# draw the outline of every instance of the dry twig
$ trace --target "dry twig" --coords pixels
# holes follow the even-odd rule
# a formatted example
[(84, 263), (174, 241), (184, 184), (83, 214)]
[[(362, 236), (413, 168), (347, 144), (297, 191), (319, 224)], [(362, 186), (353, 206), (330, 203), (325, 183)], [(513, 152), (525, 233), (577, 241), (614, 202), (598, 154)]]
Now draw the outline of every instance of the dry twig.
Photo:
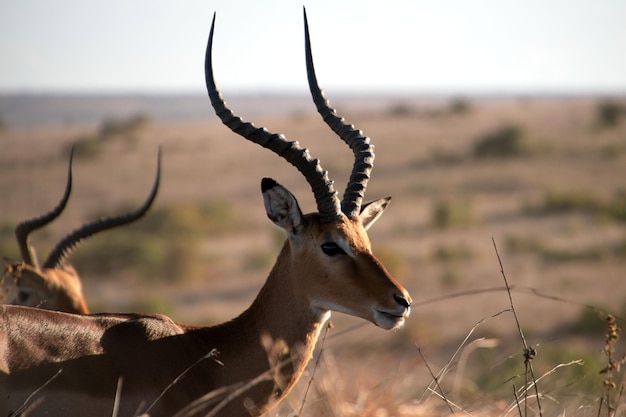
[[(439, 379), (433, 372), (428, 362), (424, 356), (419, 345), (415, 344), (416, 347), (420, 356), (424, 362), (440, 393), (439, 394), (449, 408), (452, 414), (455, 414), (451, 404), (452, 404), (448, 399), (439, 383)], [(435, 393), (436, 395), (436, 391), (432, 391)]]
[(331, 321), (328, 321), (325, 331), (324, 336), (322, 339), (319, 353), (317, 359), (313, 368), (312, 373), (303, 396), (301, 404), (297, 414), (295, 415), (300, 416), (305, 405), (309, 390), (314, 379), (316, 370), (317, 370), (319, 363), (323, 353), (324, 349), (325, 342), (329, 332), (329, 330), (333, 328), (333, 325)]
[[(494, 237), (492, 240), (499, 264), (502, 277), (503, 277), (509, 298), (511, 309), (513, 313), (518, 331), (524, 347), (524, 361), (526, 369), (526, 379), (528, 374), (528, 371), (530, 371), (531, 376), (536, 395), (539, 412), (540, 417), (543, 417), (540, 398), (532, 364), (532, 360), (536, 356), (536, 352), (533, 347), (529, 347), (524, 336), (514, 305), (509, 285), (504, 270), (503, 266), (497, 247)], [(526, 385), (528, 385), (528, 381), (526, 381)], [(525, 389), (525, 397), (527, 391)], [(525, 407), (527, 403), (525, 400)], [(527, 408), (524, 409), (527, 411)]]

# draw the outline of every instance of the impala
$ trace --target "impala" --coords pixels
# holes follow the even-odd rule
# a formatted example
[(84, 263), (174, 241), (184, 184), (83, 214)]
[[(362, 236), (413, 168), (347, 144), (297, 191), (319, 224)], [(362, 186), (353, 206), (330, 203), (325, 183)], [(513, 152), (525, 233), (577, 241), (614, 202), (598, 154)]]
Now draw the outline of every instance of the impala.
[(15, 284), (15, 295), (7, 297), (10, 304), (42, 308), (72, 313), (85, 314), (89, 313), (82, 291), (81, 281), (75, 269), (65, 263), (71, 252), (81, 241), (97, 233), (134, 222), (144, 216), (150, 208), (156, 196), (160, 180), (160, 150), (158, 158), (156, 178), (150, 194), (142, 206), (137, 210), (127, 214), (101, 219), (84, 225), (61, 240), (51, 252), (40, 268), (33, 246), (29, 245), (28, 241), (30, 233), (50, 223), (62, 213), (69, 199), (72, 186), (72, 171), (73, 149), (70, 158), (66, 186), (64, 194), (57, 206), (50, 212), (39, 217), (24, 221), (16, 226), (15, 233), (23, 261), (8, 263), (5, 270), (5, 276), (13, 276)]
[(385, 329), (394, 329), (402, 325), (409, 313), (411, 301), (409, 294), (386, 270), (373, 254), (366, 230), (377, 220), (389, 202), (388, 198), (362, 204), (374, 157), (369, 139), (337, 117), (324, 98), (315, 79), (305, 15), (305, 31), (308, 78), (315, 103), (327, 124), (349, 145), (355, 155), (352, 173), (343, 198), (339, 200), (326, 171), (296, 143), (241, 120), (228, 109), (217, 90), (213, 77), (211, 54), (215, 15), (208, 40), (205, 65), (207, 89), (216, 114), (234, 132), (273, 151), (296, 167), (311, 186), (317, 205), (318, 213), (303, 214), (294, 196), (271, 178), (262, 179), (261, 189), (268, 218), (287, 232), (287, 238), (265, 283), (249, 308), (233, 320), (213, 327), (201, 327), (179, 324), (164, 316), (125, 314), (75, 315), (11, 306), (4, 307), (0, 321), (0, 389), (6, 404), (0, 415), (15, 413), (55, 416), (89, 415), (111, 415), (114, 402), (117, 416), (145, 414), (150, 416), (203, 415), (212, 407), (211, 415), (230, 416), (260, 415), (285, 396), (298, 380), (311, 356), (315, 343), (332, 310), (363, 318)]

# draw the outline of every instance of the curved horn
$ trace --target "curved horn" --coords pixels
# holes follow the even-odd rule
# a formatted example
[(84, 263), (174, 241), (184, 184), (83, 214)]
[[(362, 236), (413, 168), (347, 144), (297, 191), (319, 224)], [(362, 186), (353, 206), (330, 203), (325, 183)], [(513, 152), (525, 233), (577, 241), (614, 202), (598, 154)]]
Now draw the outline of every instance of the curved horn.
[(214, 15), (208, 41), (205, 60), (205, 77), (207, 89), (212, 104), (218, 117), (235, 133), (274, 152), (289, 162), (302, 173), (313, 191), (321, 221), (327, 224), (336, 220), (341, 216), (337, 194), (333, 186), (333, 182), (329, 179), (327, 171), (323, 170), (319, 163), (319, 160), (311, 158), (307, 149), (301, 148), (297, 142), (287, 141), (283, 135), (271, 133), (264, 128), (258, 128), (251, 123), (244, 121), (233, 113), (226, 105), (215, 84), (212, 66), (212, 48), (215, 19)]
[(370, 139), (352, 125), (348, 125), (331, 107), (320, 88), (316, 78), (311, 49), (309, 31), (306, 10), (304, 10), (305, 38), (305, 45), (307, 76), (310, 90), (318, 111), (326, 123), (353, 151), (355, 159), (352, 172), (341, 202), (341, 211), (348, 216), (357, 216), (360, 212), (362, 202), (373, 165), (374, 157), (374, 146), (370, 144)]
[(38, 268), (36, 256), (33, 250), (28, 243), (29, 234), (35, 230), (40, 228), (46, 225), (58, 217), (65, 208), (70, 196), (72, 187), (72, 166), (74, 151), (74, 146), (72, 146), (70, 154), (66, 187), (63, 196), (55, 208), (50, 212), (39, 217), (24, 221), (18, 224), (15, 229), (15, 233), (22, 259), (25, 263), (34, 267)]
[(161, 157), (162, 151), (160, 146), (159, 148), (157, 162), (157, 168), (155, 180), (151, 191), (147, 199), (140, 208), (132, 212), (118, 216), (113, 217), (103, 218), (85, 225), (74, 231), (61, 240), (49, 255), (43, 266), (45, 268), (56, 268), (60, 267), (70, 254), (81, 241), (99, 232), (128, 224), (133, 222), (144, 216), (149, 210), (157, 195), (160, 182), (161, 170)]

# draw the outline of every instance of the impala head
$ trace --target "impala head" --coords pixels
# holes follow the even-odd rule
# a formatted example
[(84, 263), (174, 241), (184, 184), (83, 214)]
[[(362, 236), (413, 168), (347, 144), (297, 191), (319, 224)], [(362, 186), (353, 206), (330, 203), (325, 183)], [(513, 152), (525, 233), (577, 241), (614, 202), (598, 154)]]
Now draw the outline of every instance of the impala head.
[(268, 217), (287, 232), (288, 237), (280, 256), (286, 259), (284, 263), (277, 262), (275, 268), (298, 269), (300, 274), (291, 274), (289, 270), (282, 272), (281, 276), (304, 277), (293, 284), (313, 309), (319, 312), (335, 310), (366, 319), (385, 329), (391, 329), (402, 325), (410, 310), (411, 299), (408, 293), (388, 272), (372, 252), (367, 230), (380, 216), (389, 203), (389, 197), (366, 204), (362, 202), (373, 164), (374, 150), (369, 139), (352, 126), (345, 123), (329, 105), (318, 85), (313, 65), (308, 26), (305, 13), (305, 42), (307, 71), (310, 90), (318, 111), (329, 126), (354, 152), (353, 169), (341, 202), (327, 172), (321, 168), (319, 161), (310, 157), (307, 149), (301, 148), (297, 142), (289, 142), (281, 135), (271, 133), (239, 118), (226, 106), (215, 84), (211, 57), (215, 17), (213, 21), (207, 47), (205, 66), (207, 90), (217, 115), (235, 133), (276, 153), (298, 169), (310, 185), (317, 204), (318, 213), (303, 215), (293, 194), (274, 180), (267, 178), (262, 181), (261, 188)]
[(74, 268), (66, 263), (68, 257), (81, 241), (97, 233), (134, 222), (144, 216), (150, 208), (156, 197), (160, 181), (161, 159), (161, 149), (158, 154), (157, 171), (152, 190), (143, 205), (135, 211), (118, 216), (102, 218), (82, 226), (66, 236), (55, 246), (41, 267), (39, 267), (34, 250), (28, 243), (28, 235), (33, 231), (49, 223), (60, 215), (67, 203), (71, 191), (72, 179), (72, 149), (65, 192), (59, 204), (50, 212), (40, 217), (22, 222), (16, 228), (16, 235), (22, 256), (22, 261), (9, 263), (6, 268), (5, 273), (12, 276), (16, 287), (8, 292), (7, 298), (11, 304), (84, 314), (89, 313), (82, 292), (82, 285), (79, 276)]
[(87, 314), (89, 311), (82, 292), (82, 286), (79, 276), (73, 267), (66, 265), (58, 269), (38, 269), (23, 262), (19, 262), (9, 265), (11, 274), (16, 285), (13, 296), (8, 298), (12, 300), (10, 304), (82, 314)]

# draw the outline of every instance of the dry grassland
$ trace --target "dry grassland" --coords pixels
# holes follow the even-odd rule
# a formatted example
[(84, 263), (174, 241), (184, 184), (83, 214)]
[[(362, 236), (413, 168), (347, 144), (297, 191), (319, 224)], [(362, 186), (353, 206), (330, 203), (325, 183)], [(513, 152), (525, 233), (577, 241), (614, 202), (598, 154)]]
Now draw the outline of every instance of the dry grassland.
[[(446, 101), (427, 104), (405, 100), (392, 108), (351, 110), (349, 101), (339, 112), (374, 140), (377, 160), (366, 198), (394, 196), (390, 208), (370, 232), (375, 252), (410, 292), (416, 305), (404, 329), (389, 333), (336, 313), (301, 416), (412, 416), (468, 413), (473, 416), (519, 415), (512, 392), (525, 386), (523, 349), (491, 238), (498, 248), (524, 335), (537, 354), (533, 362), (538, 384), (543, 415), (606, 415), (602, 369), (606, 365), (604, 316), (586, 305), (623, 318), (626, 312), (626, 116), (615, 126), (602, 126), (597, 120), (597, 99), (469, 99), (460, 110)], [(87, 299), (93, 311), (133, 310), (165, 313), (182, 322), (211, 324), (231, 318), (247, 306), (261, 286), (279, 248), (283, 236), (265, 217), (259, 184), (262, 177), (271, 176), (294, 192), (305, 212), (315, 209), (306, 181), (286, 162), (229, 132), (207, 109), (207, 119), (194, 122), (151, 119), (140, 129), (97, 140), (91, 152), (79, 146), (74, 169), (74, 189), (68, 208), (60, 219), (31, 238), (41, 257), (66, 233), (96, 216), (116, 213), (143, 202), (152, 183), (158, 146), (163, 145), (163, 180), (152, 214), (130, 230), (110, 231), (89, 240), (70, 259), (83, 276)], [(41, 214), (55, 205), (64, 189), (69, 144), (96, 134), (97, 126), (72, 125), (5, 129), (0, 133), (0, 254), (11, 259), (19, 254), (10, 233), (18, 221)], [(252, 116), (255, 123), (299, 141), (321, 160), (341, 190), (351, 167), (351, 154), (311, 110)], [(510, 156), (479, 157), (474, 154), (476, 142), (506, 126), (518, 128), (519, 137)], [(275, 415), (286, 416), (298, 413), (313, 366)], [(115, 243), (126, 241), (144, 248), (136, 258), (99, 261)], [(437, 374), (450, 361), (449, 370), (439, 383), (447, 399), (461, 407), (448, 406), (440, 396), (427, 365)], [(537, 401), (529, 398), (527, 415), (537, 415)], [(615, 356), (626, 354), (626, 345), (618, 340)], [(168, 219), (173, 229), (160, 225), (155, 219)], [(619, 388), (624, 373), (613, 374)]]

